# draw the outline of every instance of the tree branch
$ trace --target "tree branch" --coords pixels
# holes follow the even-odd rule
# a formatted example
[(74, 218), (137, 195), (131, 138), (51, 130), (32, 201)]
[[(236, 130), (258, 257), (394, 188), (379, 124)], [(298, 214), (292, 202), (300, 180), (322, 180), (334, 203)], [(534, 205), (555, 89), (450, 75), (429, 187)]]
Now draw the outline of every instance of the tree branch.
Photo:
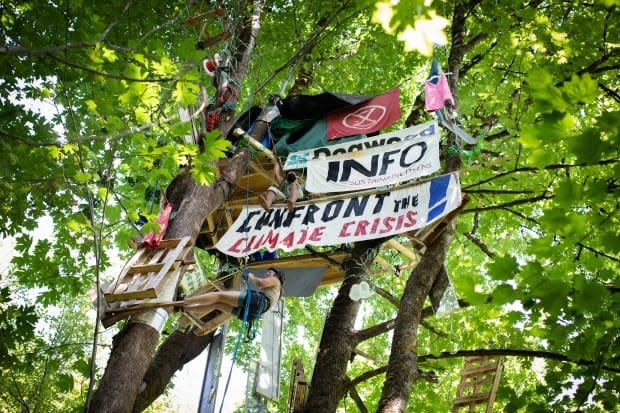
[(467, 191), (468, 194), (476, 193), (485, 194), (531, 194), (535, 192), (532, 190), (508, 190), (482, 189), (472, 189)]
[[(546, 170), (564, 169), (571, 168), (592, 166), (597, 165), (602, 166), (617, 163), (620, 159), (620, 158), (610, 158), (612, 159), (601, 160), (595, 163), (567, 164), (553, 164), (545, 166), (541, 169)], [(514, 173), (527, 172), (531, 172), (538, 171), (538, 168), (530, 167), (522, 167), (520, 168), (516, 168), (512, 170), (496, 174), (489, 178), (478, 182), (474, 183), (462, 188), (465, 191), (470, 188), (475, 187), (502, 177), (510, 175)]]
[(594, 253), (595, 255), (599, 255), (609, 259), (616, 262), (620, 262), (620, 259), (616, 257), (609, 255), (594, 249), (594, 248), (587, 246), (580, 242), (575, 245)]
[[(436, 360), (459, 357), (484, 356), (501, 356), (524, 357), (528, 358), (533, 357), (543, 358), (563, 362), (569, 362), (577, 365), (588, 366), (596, 365), (597, 361), (583, 359), (573, 360), (562, 354), (541, 350), (517, 349), (475, 349), (473, 350), (460, 350), (456, 352), (443, 352), (437, 355), (432, 354), (419, 356), (418, 361)], [(614, 373), (620, 373), (620, 368), (608, 366), (602, 366), (602, 369)]]
[[(60, 147), (65, 144), (84, 143), (82, 142), (109, 140), (114, 140), (124, 138), (162, 124), (165, 123), (169, 123), (179, 118), (179, 114), (177, 113), (157, 122), (152, 122), (139, 126), (130, 128), (124, 132), (115, 134), (101, 135), (94, 135), (79, 137), (72, 141), (62, 142), (61, 140), (55, 141), (35, 142), (27, 138), (20, 137), (0, 128), (0, 135), (12, 138), (20, 141), (30, 146), (39, 147), (55, 146)], [(201, 89), (202, 101), (200, 106), (191, 114), (190, 119), (198, 118), (208, 103), (208, 96), (204, 87)], [(171, 126), (181, 124), (187, 122), (177, 122), (170, 125)]]
[(359, 412), (364, 413), (368, 413), (368, 410), (365, 405), (363, 401), (359, 395), (354, 385), (349, 388), (349, 393), (351, 397), (355, 402)]
[(148, 78), (142, 79), (138, 78), (134, 78), (121, 75), (114, 74), (102, 72), (74, 62), (69, 61), (54, 54), (50, 52), (44, 54), (53, 60), (57, 61), (71, 67), (82, 70), (89, 73), (108, 78), (128, 81), (133, 82), (158, 83), (162, 83), (176, 81), (179, 79), (173, 78), (154, 78), (156, 79)]
[(420, 321), (420, 325), (421, 325), (431, 332), (441, 337), (446, 337), (449, 335), (448, 334), (439, 330), (433, 326), (423, 319)]
[(0, 46), (0, 55), (21, 55), (44, 56), (50, 53), (62, 51), (70, 49), (77, 49), (92, 48), (96, 47), (96, 43), (89, 43), (82, 42), (78, 43), (66, 44), (56, 46), (52, 46), (47, 48), (41, 49), (34, 49), (22, 46), (6, 47), (8, 46)]
[(477, 207), (463, 210), (462, 213), (468, 213), (485, 211), (499, 209), (505, 209), (513, 206), (526, 204), (538, 202), (544, 200), (551, 199), (554, 197), (551, 195), (545, 195), (543, 194), (536, 197), (520, 199), (501, 204), (491, 205), (484, 207)]
[(383, 374), (387, 371), (388, 366), (386, 365), (373, 370), (368, 371), (356, 377), (356, 378), (349, 381), (349, 385), (351, 386), (355, 386), (373, 377)]
[(617, 92), (608, 87), (601, 82), (598, 82), (598, 86), (609, 96), (615, 100), (616, 102), (620, 103), (620, 94)]
[(103, 33), (100, 38), (101, 41), (104, 41), (107, 37), (112, 28), (116, 26), (127, 11), (131, 5), (131, 4), (133, 0), (128, 0), (123, 9), (117, 16), (117, 18), (110, 23)]
[(401, 302), (390, 293), (381, 287), (376, 286), (375, 285), (374, 290), (377, 294), (385, 299), (398, 308)]
[(489, 249), (487, 245), (478, 238), (473, 235), (472, 233), (466, 232), (462, 234), (482, 250), (489, 258), (494, 258), (496, 254)]
[(391, 319), (362, 330), (356, 331), (353, 338), (359, 345), (359, 343), (379, 335), (384, 333), (394, 328), (395, 319)]
[(328, 254), (318, 251), (315, 250), (309, 246), (305, 246), (304, 248), (308, 251), (309, 251), (311, 255), (316, 256), (341, 269), (343, 268), (343, 264), (329, 257)]

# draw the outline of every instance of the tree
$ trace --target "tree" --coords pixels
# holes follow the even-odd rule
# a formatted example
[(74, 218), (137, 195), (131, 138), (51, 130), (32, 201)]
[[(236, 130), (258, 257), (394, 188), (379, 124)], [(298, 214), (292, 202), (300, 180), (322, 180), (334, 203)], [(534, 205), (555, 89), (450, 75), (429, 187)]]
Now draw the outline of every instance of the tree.
[[(368, 256), (362, 243), (347, 266), (348, 277), (339, 289), (323, 332), (308, 403), (314, 411), (335, 411), (338, 406), (353, 403), (359, 410), (402, 411), (440, 405), (448, 409), (460, 357), (470, 354), (505, 354), (511, 356), (496, 403), (506, 410), (569, 410), (612, 411), (617, 407), (618, 367), (618, 252), (617, 209), (618, 143), (618, 11), (616, 2), (492, 2), (475, 0), (433, 3), (436, 12), (450, 20), (450, 45), (436, 48), (435, 55), (449, 74), (463, 127), (483, 142), (482, 146), (445, 145), (446, 157), (462, 159), (461, 184), (470, 200), (455, 224), (427, 249), (412, 273), (368, 277), (374, 253), (398, 265), (404, 260), (373, 244)], [(210, 184), (210, 162), (219, 155), (179, 139), (190, 130), (176, 119), (176, 105), (200, 107), (200, 86), (211, 87), (196, 68), (204, 55), (232, 45), (251, 46), (237, 29), (259, 7), (239, 1), (224, 4), (233, 41), (202, 51), (195, 49), (196, 37), (221, 32), (221, 19), (206, 18), (204, 30), (183, 24), (186, 17), (204, 12), (200, 3), (177, 4), (131, 1), (115, 7), (68, 2), (9, 2), (2, 6), (2, 84), (0, 140), (6, 161), (0, 165), (3, 200), (1, 235), (17, 237), (17, 255), (6, 278), (23, 288), (39, 289), (34, 303), (37, 311), (75, 299), (100, 282), (113, 242), (124, 245), (141, 213), (152, 221), (158, 212), (148, 200), (171, 182), (182, 191), (195, 188), (199, 197), (185, 198), (168, 236), (197, 232), (207, 212), (222, 202), (230, 183)], [(292, 87), (310, 93), (327, 90), (371, 95), (399, 84), (411, 121), (429, 118), (421, 108), (420, 83), (428, 73), (429, 58), (404, 51), (413, 32), (406, 27), (412, 16), (432, 18), (431, 12), (412, 1), (401, 1), (396, 7), (357, 0), (340, 4), (318, 1), (292, 5), (286, 2), (267, 3), (251, 60), (236, 72), (244, 87), (239, 108), (262, 102), (288, 83), (291, 67), (298, 76)], [(149, 326), (128, 325), (119, 333), (115, 347), (144, 339), (130, 356), (134, 364), (114, 368), (114, 352), (98, 390), (139, 411), (161, 393), (173, 373), (208, 344), (209, 338), (173, 333), (150, 360), (159, 337)], [(0, 329), (21, 333), (34, 349), (43, 345), (32, 334), (34, 322), (14, 324), (32, 312), (11, 301), (0, 308)], [(363, 276), (386, 294), (370, 297), (364, 327), (353, 329), (360, 303), (348, 299), (348, 289)], [(441, 318), (432, 316), (448, 276), (462, 304), (461, 309)], [(54, 239), (34, 242), (32, 231), (41, 216), (54, 220)], [(230, 177), (238, 176), (249, 156), (242, 149), (229, 159)], [(121, 393), (106, 385), (106, 374), (123, 373), (127, 391)], [(46, 117), (33, 110), (29, 100), (53, 102), (56, 113)], [(545, 359), (537, 375), (530, 371), (533, 356)], [(291, 324), (308, 315), (298, 309), (292, 311)], [(94, 399), (97, 410), (116, 410)], [(178, 173), (190, 156), (192, 167)], [(340, 338), (345, 347), (329, 347)], [(16, 350), (8, 346), (6, 353), (14, 357)], [(393, 330), (392, 343), (383, 333)], [(145, 371), (145, 390), (139, 393)]]

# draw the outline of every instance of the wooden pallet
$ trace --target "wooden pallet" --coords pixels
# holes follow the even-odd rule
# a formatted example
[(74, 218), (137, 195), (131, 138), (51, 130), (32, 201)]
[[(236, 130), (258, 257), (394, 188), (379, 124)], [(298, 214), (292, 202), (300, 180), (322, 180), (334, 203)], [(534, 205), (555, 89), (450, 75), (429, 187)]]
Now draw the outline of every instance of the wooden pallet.
[(148, 299), (157, 298), (166, 278), (173, 276), (180, 276), (180, 272), (176, 271), (185, 264), (183, 260), (191, 250), (192, 244), (190, 237), (179, 239), (163, 240), (157, 248), (152, 249), (144, 247), (139, 249), (125, 266), (115, 281), (104, 289), (104, 298), (107, 303), (140, 299)]
[(123, 319), (150, 309), (163, 307), (171, 309), (170, 302), (178, 284), (184, 273), (193, 267), (195, 261), (183, 261), (193, 247), (190, 237), (162, 241), (159, 247), (152, 249), (143, 247), (137, 250), (134, 255), (128, 262), (114, 282), (103, 288), (103, 295), (104, 301), (101, 308), (101, 322), (106, 328)]
[(492, 413), (496, 395), (503, 367), (503, 356), (492, 356), (490, 357), (469, 357), (465, 358), (465, 364), (461, 374), (461, 380), (457, 389), (457, 393), (453, 403), (452, 413), (458, 413), (463, 407), (468, 408), (468, 412), (479, 412)]

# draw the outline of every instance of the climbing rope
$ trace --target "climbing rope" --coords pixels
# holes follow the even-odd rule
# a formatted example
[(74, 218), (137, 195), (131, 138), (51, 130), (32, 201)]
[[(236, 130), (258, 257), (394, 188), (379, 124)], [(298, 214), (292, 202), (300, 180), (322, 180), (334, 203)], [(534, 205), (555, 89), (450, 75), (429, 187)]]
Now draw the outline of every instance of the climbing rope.
[[(261, 299), (257, 313), (252, 315), (252, 320), (249, 320), (250, 316), (250, 307), (252, 299), (252, 285), (249, 280), (248, 256), (246, 252), (243, 258), (244, 264), (242, 275), (242, 279), (245, 283), (246, 287), (242, 319), (242, 323), (238, 333), (232, 357), (231, 366), (226, 383), (219, 411), (221, 413), (229, 386), (233, 370), (243, 334), (244, 326), (246, 329), (246, 342), (252, 341), (255, 337), (255, 327), (253, 323), (254, 319), (258, 319), (264, 310), (265, 300)], [(245, 195), (245, 209), (247, 215), (249, 211), (249, 202), (250, 190), (246, 186)], [(246, 246), (247, 250), (248, 228), (245, 232)], [(246, 172), (249, 173), (249, 162)]]

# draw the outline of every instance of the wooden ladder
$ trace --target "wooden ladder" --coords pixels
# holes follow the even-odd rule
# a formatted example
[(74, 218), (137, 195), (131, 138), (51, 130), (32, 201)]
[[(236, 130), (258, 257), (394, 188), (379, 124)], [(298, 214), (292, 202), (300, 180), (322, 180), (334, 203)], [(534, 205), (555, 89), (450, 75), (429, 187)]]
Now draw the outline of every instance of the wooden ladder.
[(289, 413), (300, 413), (304, 411), (305, 401), (308, 384), (304, 375), (304, 371), (302, 363), (300, 359), (294, 359), (293, 364), (290, 382), (288, 404), (286, 412)]
[(159, 246), (155, 248), (141, 247), (127, 263), (114, 282), (103, 288), (103, 295), (106, 305), (102, 318), (102, 323), (106, 328), (118, 321), (147, 308), (157, 307), (157, 302), (161, 300), (170, 300), (174, 297), (161, 297), (162, 292), (171, 286), (175, 289), (184, 272), (194, 265), (193, 261), (185, 263), (184, 258), (189, 254), (193, 246), (190, 236), (179, 239), (162, 240)]
[(465, 364), (461, 374), (461, 380), (458, 386), (456, 396), (453, 403), (452, 413), (458, 413), (464, 407), (468, 408), (468, 412), (479, 412), (492, 413), (496, 395), (503, 367), (503, 356), (485, 356), (483, 357), (469, 357), (465, 358)]

